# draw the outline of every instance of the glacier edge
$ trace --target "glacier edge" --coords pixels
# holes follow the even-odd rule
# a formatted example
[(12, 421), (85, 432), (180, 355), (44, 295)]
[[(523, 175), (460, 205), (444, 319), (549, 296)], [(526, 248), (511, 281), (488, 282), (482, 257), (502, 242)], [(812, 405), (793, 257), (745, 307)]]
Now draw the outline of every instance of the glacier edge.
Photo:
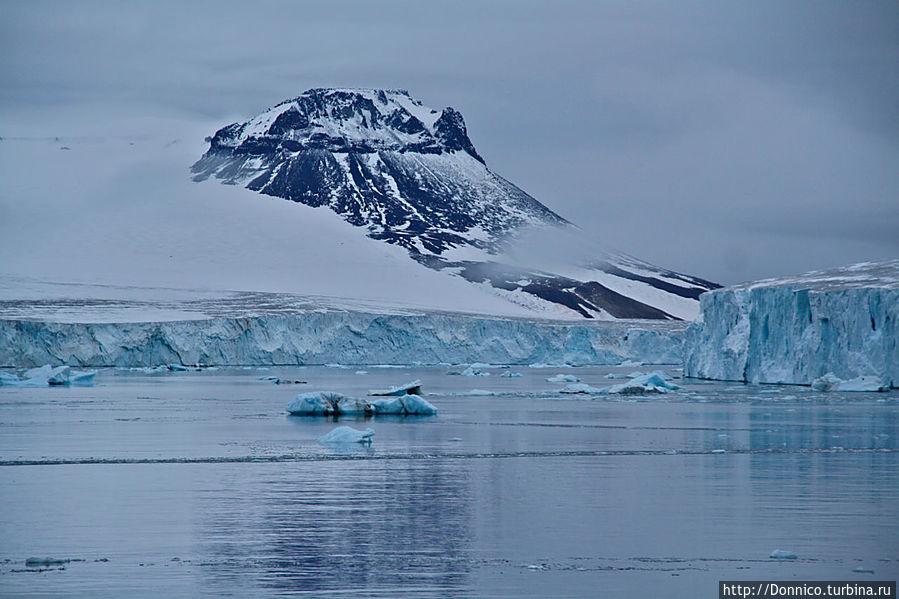
[(688, 327), (685, 337), (684, 375), (689, 377), (759, 383), (808, 384), (830, 372), (845, 380), (874, 375), (888, 386), (899, 387), (899, 275), (899, 260), (883, 263), (870, 263), (806, 274), (792, 279), (765, 281), (707, 292), (700, 297), (701, 317)]
[(384, 315), (355, 312), (330, 312), (287, 315), (158, 322), (106, 323), (67, 323), (24, 320), (0, 320), (0, 366), (24, 368), (46, 364), (78, 366), (153, 366), (172, 363), (188, 365), (285, 365), (337, 363), (352, 364), (419, 364), (458, 363), (611, 365), (629, 360), (657, 364), (679, 364), (682, 360), (684, 323), (625, 321), (580, 323), (489, 318), (447, 314), (409, 315)]

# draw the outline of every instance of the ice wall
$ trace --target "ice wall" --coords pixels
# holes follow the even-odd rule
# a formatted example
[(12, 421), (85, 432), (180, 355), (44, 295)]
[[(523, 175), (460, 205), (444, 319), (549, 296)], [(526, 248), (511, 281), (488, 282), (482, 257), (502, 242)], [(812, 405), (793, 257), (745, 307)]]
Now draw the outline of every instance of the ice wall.
[(627, 360), (671, 364), (681, 362), (684, 323), (632, 321), (573, 323), (486, 318), (456, 315), (381, 315), (352, 312), (329, 312), (247, 318), (224, 318), (171, 322), (127, 323), (63, 323), (20, 320), (0, 320), (0, 366), (27, 367), (45, 364), (83, 366), (152, 366), (170, 363), (216, 365), (280, 365), (337, 363), (354, 364), (464, 363), (473, 362), (516, 364), (544, 363), (582, 365), (617, 364)]
[(776, 279), (712, 291), (701, 295), (701, 317), (688, 328), (685, 338), (684, 375), (693, 377), (751, 382), (807, 384), (830, 371), (843, 380), (868, 375), (876, 376), (895, 387), (899, 384), (899, 260), (880, 263), (868, 263), (827, 271), (819, 271), (787, 279)]

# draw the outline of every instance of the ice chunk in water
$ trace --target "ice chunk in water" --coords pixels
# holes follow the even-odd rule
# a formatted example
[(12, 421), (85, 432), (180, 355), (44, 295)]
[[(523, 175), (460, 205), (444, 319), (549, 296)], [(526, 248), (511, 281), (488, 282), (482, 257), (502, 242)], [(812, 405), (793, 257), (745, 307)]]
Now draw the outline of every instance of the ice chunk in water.
[(349, 444), (353, 443), (370, 444), (375, 433), (370, 427), (362, 431), (346, 426), (339, 426), (317, 440), (321, 444)]
[(400, 398), (402, 402), (406, 413), (412, 415), (435, 415), (437, 412), (437, 408), (432, 404), (423, 398), (417, 395), (406, 395)]
[(636, 377), (626, 382), (615, 385), (604, 389), (604, 393), (624, 394), (667, 393), (673, 390), (680, 390), (682, 387), (669, 381), (672, 378), (661, 371), (656, 371), (651, 373)]
[(309, 392), (300, 394), (288, 403), (286, 408), (291, 414), (304, 415), (330, 414), (335, 413), (336, 403), (345, 396), (339, 394), (327, 392)]
[(372, 396), (401, 396), (409, 394), (421, 395), (421, 380), (416, 380), (405, 384), (396, 386), (395, 386), (385, 390), (370, 390), (368, 394)]
[(593, 387), (584, 383), (571, 383), (559, 391), (560, 393), (571, 394), (583, 394), (604, 393), (603, 389)]
[(582, 380), (576, 376), (568, 374), (562, 374), (560, 373), (546, 379), (547, 382), (558, 383), (578, 383)]

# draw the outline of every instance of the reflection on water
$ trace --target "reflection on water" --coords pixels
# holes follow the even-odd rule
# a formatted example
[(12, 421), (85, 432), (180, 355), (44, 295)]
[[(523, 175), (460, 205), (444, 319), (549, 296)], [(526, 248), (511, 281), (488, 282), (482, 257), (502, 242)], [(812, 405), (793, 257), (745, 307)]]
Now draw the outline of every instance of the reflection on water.
[[(899, 393), (818, 396), (809, 390), (686, 382), (685, 392), (664, 397), (601, 399), (562, 397), (544, 371), (523, 369), (523, 378), (486, 377), (476, 385), (499, 395), (468, 394), (474, 385), (463, 377), (446, 377), (442, 369), (421, 368), (351, 376), (332, 368), (270, 372), (352, 395), (420, 377), (441, 413), (433, 418), (328, 419), (287, 417), (283, 407), (297, 390), (258, 381), (259, 372), (192, 373), (158, 377), (102, 372), (94, 389), (0, 390), (0, 589), (3, 596), (213, 596), (548, 597), (713, 596), (718, 579), (849, 579), (871, 577), (854, 569), (874, 569), (877, 579), (896, 579), (899, 566)], [(315, 440), (342, 423), (376, 430), (372, 447), (324, 448)], [(32, 556), (81, 559), (41, 573), (23, 565)], [(574, 371), (588, 385), (602, 386), (609, 369), (585, 368)], [(775, 548), (797, 552), (799, 559), (788, 563), (767, 558)]]
[(445, 462), (408, 463), (389, 461), (370, 466), (346, 462), (292, 464), (286, 469), (267, 469), (244, 482), (255, 492), (247, 494), (227, 488), (203, 493), (198, 504), (202, 512), (199, 539), (200, 553), (207, 555), (217, 566), (204, 570), (210, 589), (218, 589), (229, 575), (256, 579), (261, 587), (278, 591), (330, 591), (351, 588), (375, 588), (389, 595), (396, 589), (430, 589), (445, 596), (447, 590), (467, 587), (469, 557), (468, 544), (472, 536), (471, 496), (468, 472)]

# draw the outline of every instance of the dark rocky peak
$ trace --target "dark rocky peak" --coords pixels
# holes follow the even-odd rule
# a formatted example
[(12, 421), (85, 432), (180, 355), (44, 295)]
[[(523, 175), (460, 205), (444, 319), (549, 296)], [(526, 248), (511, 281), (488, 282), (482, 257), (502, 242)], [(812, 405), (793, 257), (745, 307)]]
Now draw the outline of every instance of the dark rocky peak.
[(404, 90), (314, 88), (295, 98), (282, 102), (247, 122), (232, 124), (219, 130), (211, 140), (210, 153), (258, 156), (314, 149), (324, 149), (332, 152), (370, 153), (385, 150), (389, 151), (440, 154), (447, 152), (465, 152), (484, 164), (468, 137), (464, 121), (460, 113), (450, 107), (440, 112), (423, 105)]
[(467, 131), (462, 115), (457, 111), (451, 107), (447, 107), (443, 111), (441, 115), (435, 123), (435, 133), (437, 137), (448, 149), (465, 151), (482, 163), (485, 163), (482, 157), (478, 154), (468, 136)]

